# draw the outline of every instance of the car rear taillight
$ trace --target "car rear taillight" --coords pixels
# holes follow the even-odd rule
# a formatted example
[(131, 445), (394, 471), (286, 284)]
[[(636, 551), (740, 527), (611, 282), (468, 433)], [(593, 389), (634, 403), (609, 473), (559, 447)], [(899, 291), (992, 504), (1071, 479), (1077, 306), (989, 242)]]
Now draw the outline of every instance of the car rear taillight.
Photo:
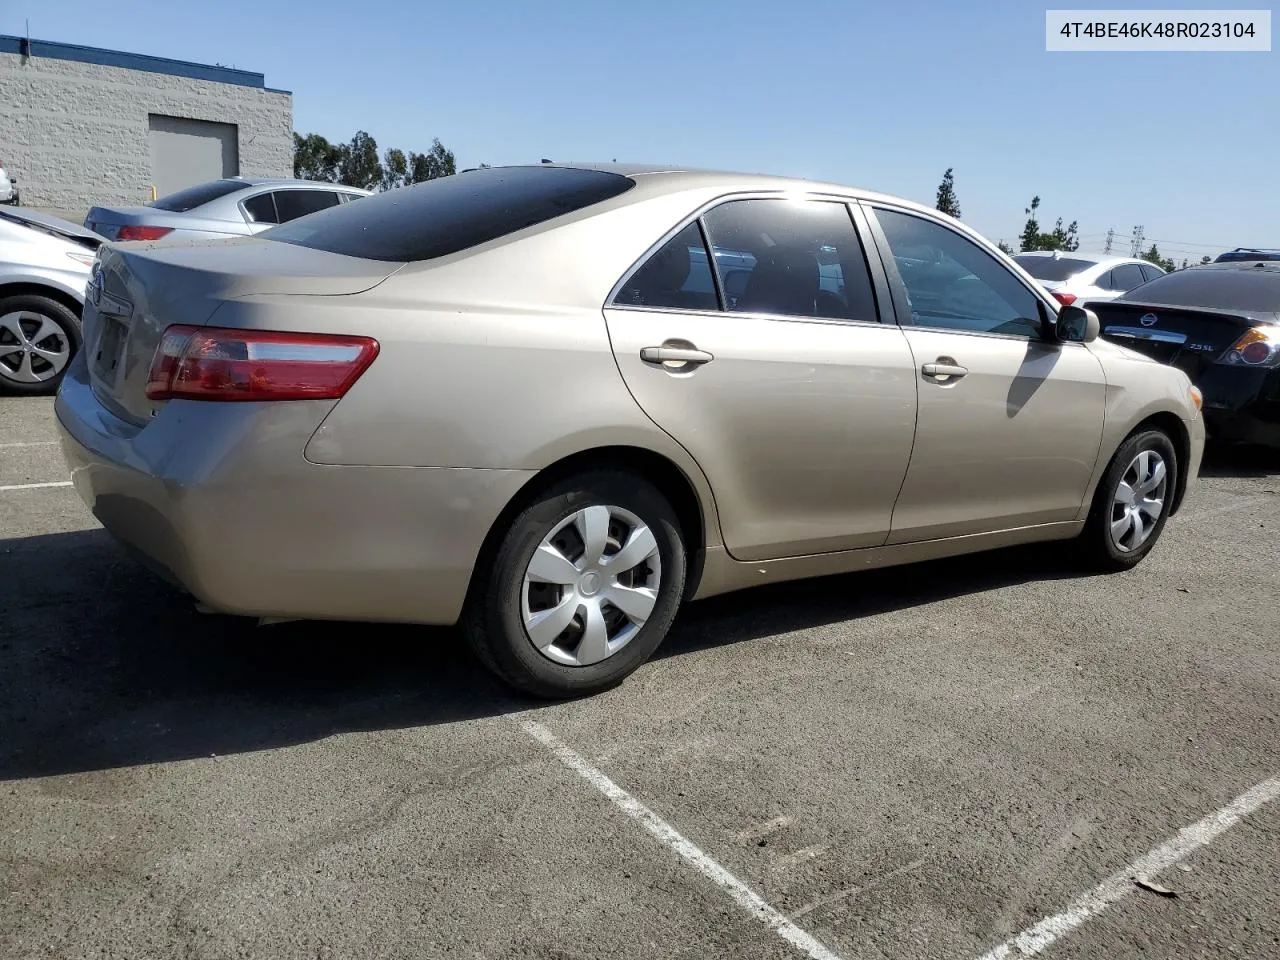
[(1076, 301), (1077, 297), (1076, 295), (1070, 293), (1060, 292), (1053, 292), (1052, 296), (1064, 305), (1071, 305)]
[(1280, 327), (1269, 324), (1261, 324), (1249, 328), (1222, 356), (1218, 362), (1257, 367), (1273, 367), (1280, 366)]
[(270, 401), (341, 398), (380, 352), (378, 341), (367, 337), (172, 326), (165, 331), (152, 362), (145, 393), (152, 400), (185, 399), (212, 401)]
[(138, 225), (125, 225), (120, 227), (116, 239), (122, 241), (130, 241), (153, 240), (161, 238), (172, 232), (174, 228)]

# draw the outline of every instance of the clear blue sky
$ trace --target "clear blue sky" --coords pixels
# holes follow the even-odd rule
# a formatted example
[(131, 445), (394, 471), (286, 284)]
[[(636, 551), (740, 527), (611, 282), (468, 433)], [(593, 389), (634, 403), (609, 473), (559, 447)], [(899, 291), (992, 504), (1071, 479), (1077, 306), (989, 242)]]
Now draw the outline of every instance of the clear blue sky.
[(1042, 196), (1042, 227), (1060, 215), (1077, 220), (1089, 241), (1112, 227), (1125, 237), (1139, 223), (1167, 256), (1197, 254), (1226, 245), (1280, 246), (1280, 156), (1280, 53), (1046, 53), (1043, 10), (1070, 3), (816, 0), (640, 0), (503, 0), (359, 4), (329, 0), (6, 0), (0, 8), (0, 32), (20, 34), (28, 17), (32, 37), (239, 67), (265, 73), (268, 85), (293, 90), (295, 128), (341, 140), (364, 128), (384, 147), (424, 150), (437, 135), (464, 166), (555, 159), (639, 160), (772, 172), (835, 180), (930, 202), (944, 169), (953, 166), (964, 219), (994, 239), (1015, 237), (1032, 194)]

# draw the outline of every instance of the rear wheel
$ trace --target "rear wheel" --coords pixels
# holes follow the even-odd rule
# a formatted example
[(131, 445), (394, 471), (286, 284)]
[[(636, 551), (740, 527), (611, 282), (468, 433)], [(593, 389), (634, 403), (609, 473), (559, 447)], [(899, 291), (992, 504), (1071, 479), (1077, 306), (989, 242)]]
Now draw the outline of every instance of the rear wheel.
[(81, 345), (80, 325), (75, 313), (56, 300), (37, 294), (19, 294), (0, 299), (0, 387), (11, 393), (34, 395), (55, 392), (72, 358)]
[(580, 475), (550, 486), (513, 520), (498, 546), (491, 570), (477, 570), (478, 583), (465, 611), (463, 626), (472, 649), (492, 671), (515, 688), (546, 698), (585, 696), (615, 686), (649, 658), (663, 640), (675, 616), (684, 587), (686, 559), (677, 517), (666, 499), (650, 484), (630, 474), (602, 470)]
[(1165, 525), (1176, 487), (1178, 465), (1175, 448), (1167, 434), (1157, 429), (1147, 429), (1130, 436), (1118, 449), (1099, 485), (1080, 543), (1090, 564), (1105, 570), (1125, 570), (1137, 565), (1153, 548)]

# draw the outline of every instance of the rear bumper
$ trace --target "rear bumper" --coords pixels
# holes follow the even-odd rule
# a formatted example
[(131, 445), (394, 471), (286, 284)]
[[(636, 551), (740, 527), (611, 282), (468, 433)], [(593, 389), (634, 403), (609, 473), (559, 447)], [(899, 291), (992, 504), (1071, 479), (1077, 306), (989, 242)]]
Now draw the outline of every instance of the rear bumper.
[(1204, 395), (1204, 414), (1210, 439), (1217, 440), (1280, 446), (1280, 369), (1252, 370), (1221, 364), (1207, 371), (1198, 384)]
[(216, 611), (239, 615), (450, 624), (458, 618), (478, 551), (494, 520), (531, 474), (527, 471), (323, 466), (306, 461), (301, 450), (331, 405), (327, 402), (259, 404), (170, 403), (141, 431), (115, 418), (94, 396), (82, 364), (73, 364), (55, 401), (62, 446), (77, 491), (103, 526), (148, 565)]

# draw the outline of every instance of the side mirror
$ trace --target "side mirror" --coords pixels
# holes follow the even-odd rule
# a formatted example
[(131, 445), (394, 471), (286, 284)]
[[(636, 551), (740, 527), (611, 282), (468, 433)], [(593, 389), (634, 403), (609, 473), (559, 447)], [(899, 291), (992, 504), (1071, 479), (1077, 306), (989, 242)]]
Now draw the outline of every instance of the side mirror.
[(1073, 305), (1063, 305), (1059, 311), (1054, 326), (1054, 335), (1059, 341), (1087, 343), (1097, 339), (1100, 333), (1100, 320), (1093, 311)]

